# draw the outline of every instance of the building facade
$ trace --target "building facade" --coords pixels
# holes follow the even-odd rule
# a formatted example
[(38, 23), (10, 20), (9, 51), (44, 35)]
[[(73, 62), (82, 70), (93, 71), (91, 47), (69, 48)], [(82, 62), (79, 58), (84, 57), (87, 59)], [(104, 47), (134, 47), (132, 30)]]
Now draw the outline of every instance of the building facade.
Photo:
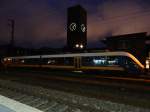
[(68, 16), (67, 21), (67, 47), (71, 50), (82, 50), (86, 49), (87, 43), (87, 15), (85, 9), (79, 5), (75, 5), (77, 6), (69, 7), (68, 9), (68, 13), (67, 11)]
[(128, 52), (132, 54), (138, 59), (145, 65), (146, 56), (147, 58), (149, 53), (149, 49), (148, 45), (149, 47), (148, 41), (150, 37), (146, 35), (148, 34), (146, 32), (142, 32), (140, 33), (136, 33), (130, 34), (120, 35), (109, 37), (107, 37), (105, 41), (104, 41), (106, 45), (108, 50), (113, 51), (124, 51)]

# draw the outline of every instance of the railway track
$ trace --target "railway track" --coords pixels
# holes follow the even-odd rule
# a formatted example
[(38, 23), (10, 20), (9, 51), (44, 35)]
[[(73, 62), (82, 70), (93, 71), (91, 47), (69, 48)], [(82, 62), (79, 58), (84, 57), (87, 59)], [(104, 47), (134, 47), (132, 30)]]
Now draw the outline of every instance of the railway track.
[(83, 97), (83, 96), (74, 95), (67, 93), (49, 89), (43, 89), (45, 88), (29, 85), (23, 84), (15, 82), (3, 80), (0, 80), (0, 94), (4, 95), (5, 96), (18, 101), (25, 104), (29, 105), (45, 112), (113, 112), (111, 111), (118, 112), (126, 112), (133, 111), (135, 112), (136, 110), (140, 112), (150, 112), (150, 110), (148, 109), (141, 108), (123, 104), (113, 103), (109, 101), (99, 100), (92, 98)]
[[(65, 81), (79, 83), (84, 84), (101, 85), (111, 85), (111, 86), (124, 88), (131, 89), (139, 89), (143, 91), (143, 90), (150, 91), (150, 87), (149, 89), (150, 83), (150, 76), (141, 76), (134, 77), (133, 75), (129, 76), (122, 76), (118, 77), (114, 75), (106, 75), (98, 74), (100, 75), (94, 74), (77, 73), (69, 72), (63, 72), (57, 71), (59, 72), (54, 71), (50, 72), (38, 71), (27, 71), (15, 72), (11, 71), (11, 73), (15, 73), (13, 74), (19, 77), (21, 76), (30, 77), (34, 77), (45, 80), (52, 80)], [(19, 75), (16, 74), (20, 73), (19, 74)]]

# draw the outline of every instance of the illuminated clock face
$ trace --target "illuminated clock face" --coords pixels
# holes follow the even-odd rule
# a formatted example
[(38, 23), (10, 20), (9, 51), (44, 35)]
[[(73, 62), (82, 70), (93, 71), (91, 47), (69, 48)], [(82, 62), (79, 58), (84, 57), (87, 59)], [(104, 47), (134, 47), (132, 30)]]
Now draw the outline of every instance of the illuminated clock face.
[(75, 31), (77, 26), (76, 23), (71, 23), (69, 27), (69, 28), (71, 31)]
[(81, 31), (84, 32), (86, 31), (86, 28), (84, 24), (81, 24)]

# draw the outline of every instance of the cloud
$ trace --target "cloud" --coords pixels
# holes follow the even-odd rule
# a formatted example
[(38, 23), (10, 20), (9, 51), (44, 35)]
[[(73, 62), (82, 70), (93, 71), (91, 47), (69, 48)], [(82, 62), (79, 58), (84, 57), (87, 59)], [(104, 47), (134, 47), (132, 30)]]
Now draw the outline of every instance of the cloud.
[[(149, 29), (150, 23), (149, 21), (150, 17), (150, 8), (146, 6), (146, 3), (142, 2), (140, 1), (142, 0), (133, 0), (135, 1), (127, 0), (108, 0), (103, 3), (104, 4), (99, 4), (99, 5), (95, 14), (93, 15), (94, 14), (89, 15), (88, 26), (88, 31), (89, 41), (98, 41), (98, 38), (103, 38), (112, 35), (117, 35), (130, 33), (141, 32), (149, 32), (150, 34), (150, 27)], [(91, 38), (92, 37), (94, 38)]]

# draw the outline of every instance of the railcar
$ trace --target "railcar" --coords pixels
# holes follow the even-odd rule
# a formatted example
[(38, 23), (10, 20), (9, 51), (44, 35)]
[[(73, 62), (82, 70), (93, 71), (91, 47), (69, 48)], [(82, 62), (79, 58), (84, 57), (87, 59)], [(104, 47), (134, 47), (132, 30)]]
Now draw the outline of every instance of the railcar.
[(3, 60), (5, 67), (14, 67), (21, 68), (19, 67), (25, 68), (23, 67), (30, 68), (46, 68), (51, 69), (70, 70), (91, 71), (113, 71), (113, 72), (117, 71), (131, 73), (140, 73), (144, 71), (144, 65), (142, 65), (138, 59), (131, 54), (127, 52), (104, 52), (100, 53), (83, 53), (65, 54), (46, 55), (27, 56), (9, 57), (5, 57)]

